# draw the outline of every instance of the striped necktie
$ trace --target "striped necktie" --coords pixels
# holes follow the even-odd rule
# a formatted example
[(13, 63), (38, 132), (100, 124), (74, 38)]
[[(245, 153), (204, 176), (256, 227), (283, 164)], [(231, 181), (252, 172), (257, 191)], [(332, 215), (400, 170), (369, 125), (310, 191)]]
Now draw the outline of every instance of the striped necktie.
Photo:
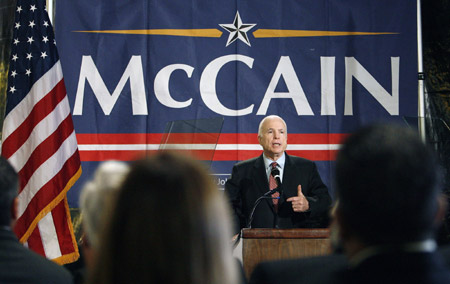
[[(279, 199), (278, 199), (280, 195), (279, 192), (275, 192), (272, 196), (273, 199), (272, 199), (275, 211), (276, 213), (278, 210), (278, 203)], [(271, 173), (270, 172), (269, 177), (269, 189), (272, 190), (276, 188), (277, 188), (277, 183), (275, 179)], [(271, 171), (272, 173), (272, 170), (277, 168), (278, 164), (276, 162), (272, 162), (271, 165)]]

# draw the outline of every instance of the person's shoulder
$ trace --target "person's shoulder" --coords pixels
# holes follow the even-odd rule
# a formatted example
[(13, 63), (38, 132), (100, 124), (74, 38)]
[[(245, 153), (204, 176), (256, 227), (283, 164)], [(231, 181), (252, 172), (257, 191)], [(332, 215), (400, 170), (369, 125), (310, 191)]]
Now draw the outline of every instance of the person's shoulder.
[(336, 273), (347, 267), (347, 261), (344, 255), (338, 254), (331, 254), (329, 255), (291, 259), (262, 262), (255, 267), (250, 279), (250, 284), (275, 283), (281, 283), (285, 284), (292, 283), (331, 283), (326, 281), (333, 278), (335, 273)]
[[(29, 250), (28, 249), (29, 254), (28, 256), (30, 261), (30, 265), (34, 265), (37, 270), (41, 271), (42, 275), (50, 275), (54, 280), (55, 278), (55, 283), (72, 283), (72, 277), (69, 271), (65, 268), (52, 261), (45, 258)], [(57, 278), (60, 281), (56, 282)]]
[(69, 271), (65, 268), (28, 249), (17, 243), (18, 244), (12, 244), (9, 248), (11, 252), (10, 256), (15, 256), (8, 260), (4, 260), (8, 263), (4, 268), (9, 270), (6, 277), (11, 280), (16, 277), (19, 281), (29, 279), (34, 279), (33, 283), (73, 283), (73, 279)]
[(450, 244), (446, 244), (448, 245), (441, 246), (438, 251), (441, 256), (445, 262), (448, 267), (450, 267)]

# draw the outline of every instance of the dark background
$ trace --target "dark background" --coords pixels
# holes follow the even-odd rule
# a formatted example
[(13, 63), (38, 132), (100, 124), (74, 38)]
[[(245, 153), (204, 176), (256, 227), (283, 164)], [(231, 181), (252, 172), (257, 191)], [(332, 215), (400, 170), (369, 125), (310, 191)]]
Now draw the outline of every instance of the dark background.
[[(450, 0), (432, 0), (422, 1), (423, 53), (424, 71), (426, 92), (427, 114), (432, 119), (427, 119), (427, 140), (432, 146), (436, 148), (443, 166), (444, 184), (444, 191), (447, 195), (447, 200), (450, 195), (450, 86)], [(448, 213), (440, 236), (442, 242), (450, 242), (450, 214)]]

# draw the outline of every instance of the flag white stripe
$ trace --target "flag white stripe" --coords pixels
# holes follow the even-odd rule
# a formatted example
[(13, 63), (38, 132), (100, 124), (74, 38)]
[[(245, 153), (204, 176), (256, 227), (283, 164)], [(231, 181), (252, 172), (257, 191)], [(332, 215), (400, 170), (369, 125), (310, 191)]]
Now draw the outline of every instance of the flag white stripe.
[(23, 123), (23, 122), (28, 116), (34, 105), (38, 102), (50, 92), (63, 78), (63, 76), (60, 61), (58, 60), (52, 68), (48, 71), (37, 81), (35, 83), (25, 98), (16, 106), (8, 114), (5, 118), (3, 127), (2, 140), (4, 141), (10, 134), (14, 132), (17, 127)]
[(55, 226), (53, 220), (52, 213), (50, 212), (39, 221), (38, 226), (44, 249), (47, 258), (54, 259), (62, 256)]
[(66, 161), (74, 154), (77, 149), (76, 138), (74, 130), (69, 137), (62, 143), (59, 149), (34, 172), (29, 181), (22, 191), (18, 197), (19, 201), (19, 205), (18, 212), (19, 217), (23, 214), (26, 208), (31, 201), (35, 194), (50, 180), (59, 172)]
[[(165, 149), (199, 150), (219, 150), (262, 150), (262, 147), (258, 144), (217, 144), (217, 146), (214, 144), (166, 144), (164, 148)], [(149, 150), (158, 150), (160, 146), (159, 144), (79, 144), (78, 147), (80, 151), (106, 151)], [(287, 146), (287, 150), (339, 150), (341, 144), (292, 144)]]
[(32, 131), (29, 137), (25, 142), (9, 159), (10, 163), (13, 165), (17, 172), (21, 170), (28, 160), (30, 156), (36, 148), (56, 130), (63, 120), (67, 118), (70, 113), (70, 108), (67, 96), (56, 106), (54, 110), (41, 121), (38, 123)]

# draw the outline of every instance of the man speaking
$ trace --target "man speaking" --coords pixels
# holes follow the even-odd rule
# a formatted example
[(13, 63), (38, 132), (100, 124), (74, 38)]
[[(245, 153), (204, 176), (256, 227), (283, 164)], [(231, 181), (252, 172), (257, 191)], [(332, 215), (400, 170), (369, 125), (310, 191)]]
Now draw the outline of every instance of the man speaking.
[[(225, 192), (230, 200), (234, 216), (234, 233), (238, 233), (244, 227), (261, 228), (314, 228), (326, 226), (331, 199), (326, 186), (322, 181), (316, 167), (315, 163), (303, 158), (288, 155), (285, 151), (287, 144), (287, 125), (280, 116), (271, 115), (264, 118), (260, 123), (258, 133), (258, 140), (263, 149), (263, 154), (255, 158), (237, 163), (233, 168), (231, 176), (227, 181), (225, 187)], [(255, 208), (258, 198), (260, 202)]]

